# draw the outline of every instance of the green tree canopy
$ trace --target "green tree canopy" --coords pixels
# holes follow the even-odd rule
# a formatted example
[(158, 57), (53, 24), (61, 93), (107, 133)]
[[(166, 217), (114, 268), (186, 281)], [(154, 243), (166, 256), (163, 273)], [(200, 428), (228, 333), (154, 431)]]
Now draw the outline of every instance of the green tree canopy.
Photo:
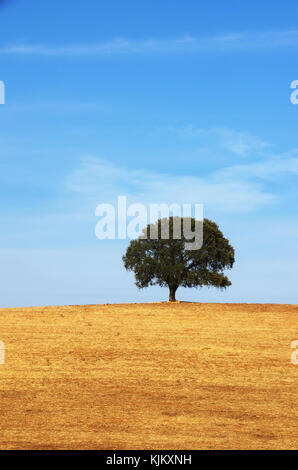
[[(223, 289), (231, 285), (230, 281), (223, 271), (232, 268), (234, 263), (234, 249), (223, 235), (216, 223), (205, 218), (203, 222), (203, 243), (200, 249), (190, 250), (185, 249), (186, 238), (182, 235), (180, 239), (173, 238), (173, 225), (174, 217), (168, 219), (160, 219), (153, 225), (149, 224), (138, 239), (131, 241), (123, 258), (124, 265), (127, 270), (134, 272), (137, 288), (144, 288), (152, 285), (167, 286), (169, 290), (169, 301), (176, 301), (175, 295), (179, 286), (186, 287), (194, 287), (213, 286)], [(166, 220), (169, 224), (169, 239), (162, 239), (162, 222)], [(158, 234), (155, 240), (149, 237), (150, 226), (155, 228)], [(191, 227), (194, 231), (196, 221), (192, 218)], [(148, 238), (144, 237), (148, 232)]]

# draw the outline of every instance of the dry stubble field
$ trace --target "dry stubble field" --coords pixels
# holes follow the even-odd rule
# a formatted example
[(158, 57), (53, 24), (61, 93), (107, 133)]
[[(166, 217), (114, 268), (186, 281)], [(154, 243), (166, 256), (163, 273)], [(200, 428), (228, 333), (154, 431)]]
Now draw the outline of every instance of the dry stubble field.
[(298, 367), (291, 363), (291, 341), (298, 339), (298, 307), (289, 305), (169, 303), (135, 304), (0, 309), (0, 338), (6, 345), (6, 363), (0, 367), (0, 449), (297, 449), (298, 443)]

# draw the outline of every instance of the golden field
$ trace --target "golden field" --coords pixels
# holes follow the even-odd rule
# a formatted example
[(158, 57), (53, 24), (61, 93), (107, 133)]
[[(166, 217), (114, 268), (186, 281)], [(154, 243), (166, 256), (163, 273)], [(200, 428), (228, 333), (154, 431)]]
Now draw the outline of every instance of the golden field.
[(298, 339), (298, 307), (293, 305), (246, 304), (153, 303), (4, 309), (0, 310), (0, 340), (5, 343), (6, 361), (0, 368), (0, 449), (298, 449), (298, 366), (291, 363), (291, 341)]

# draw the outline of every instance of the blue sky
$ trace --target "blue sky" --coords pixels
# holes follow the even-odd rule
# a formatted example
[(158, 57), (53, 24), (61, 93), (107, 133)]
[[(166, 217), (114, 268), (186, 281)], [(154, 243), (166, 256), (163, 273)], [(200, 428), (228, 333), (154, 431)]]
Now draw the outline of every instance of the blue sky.
[(0, 78), (6, 85), (6, 103), (0, 106), (0, 210), (2, 222), (0, 236), (0, 307), (13, 306), (163, 300), (168, 296), (166, 289), (154, 288), (138, 291), (133, 282), (133, 275), (125, 272), (120, 259), (129, 241), (98, 240), (94, 233), (96, 222), (95, 207), (102, 202), (116, 203), (117, 195), (127, 195), (131, 200), (146, 203), (155, 202), (204, 203), (204, 216), (215, 220), (236, 249), (236, 264), (230, 275), (233, 285), (223, 293), (210, 289), (178, 291), (178, 299), (200, 301), (297, 303), (298, 235), (297, 206), (298, 146), (297, 142), (298, 108), (290, 102), (291, 82), (298, 79), (297, 61), (298, 45), (298, 2), (287, 0), (283, 2), (197, 1), (99, 1), (72, 2), (68, 0), (45, 2), (34, 0), (8, 0), (0, 5)]

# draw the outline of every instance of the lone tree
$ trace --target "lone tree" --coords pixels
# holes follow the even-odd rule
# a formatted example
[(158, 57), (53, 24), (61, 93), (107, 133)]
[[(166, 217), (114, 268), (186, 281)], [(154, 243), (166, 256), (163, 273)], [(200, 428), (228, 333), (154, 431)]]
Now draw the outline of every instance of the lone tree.
[[(179, 286), (186, 287), (214, 286), (221, 289), (231, 285), (230, 281), (224, 273), (224, 269), (232, 269), (234, 262), (234, 249), (219, 229), (217, 224), (207, 219), (203, 220), (203, 243), (199, 249), (193, 250), (186, 249), (185, 243), (189, 241), (182, 233), (180, 239), (173, 235), (173, 222), (175, 218), (171, 217), (167, 219), (159, 219), (156, 224), (148, 225), (139, 238), (131, 241), (123, 258), (125, 268), (129, 271), (134, 271), (137, 288), (144, 288), (152, 285), (167, 286), (169, 290), (169, 302), (176, 302), (175, 294)], [(169, 224), (168, 240), (162, 237), (162, 221)], [(150, 227), (156, 229), (156, 239), (149, 238)], [(195, 228), (195, 219), (191, 218), (191, 229)], [(179, 219), (181, 223), (186, 219)]]

